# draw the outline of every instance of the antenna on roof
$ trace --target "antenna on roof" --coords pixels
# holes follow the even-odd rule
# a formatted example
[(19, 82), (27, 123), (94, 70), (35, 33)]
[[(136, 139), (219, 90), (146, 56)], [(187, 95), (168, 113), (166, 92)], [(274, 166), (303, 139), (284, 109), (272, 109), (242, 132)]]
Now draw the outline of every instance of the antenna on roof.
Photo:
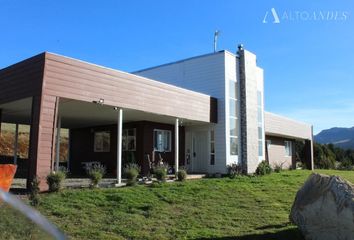
[(219, 29), (218, 31), (217, 29), (214, 34), (214, 54), (216, 52), (217, 46), (218, 37), (220, 33)]

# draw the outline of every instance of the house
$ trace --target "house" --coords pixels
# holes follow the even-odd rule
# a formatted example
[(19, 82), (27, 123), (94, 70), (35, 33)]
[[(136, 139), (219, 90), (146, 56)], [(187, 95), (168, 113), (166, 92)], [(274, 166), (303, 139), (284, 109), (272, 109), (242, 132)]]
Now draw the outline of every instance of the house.
[[(281, 164), (285, 167), (295, 166), (294, 140), (302, 140), (305, 144), (305, 161), (308, 168), (313, 168), (312, 135), (312, 126), (264, 111), (263, 70), (257, 66), (255, 55), (239, 46), (238, 55), (227, 51), (220, 51), (130, 73), (115, 70), (47, 52), (38, 55), (0, 70), (0, 123), (15, 123), (17, 130), (19, 125), (30, 125), (30, 134), (28, 159), (24, 160), (26, 168), (27, 185), (36, 175), (43, 180), (50, 171), (57, 169), (59, 165), (59, 153), (62, 129), (68, 129), (69, 145), (69, 152), (66, 164), (70, 172), (77, 175), (84, 174), (84, 167), (99, 162), (106, 166), (108, 174), (117, 177), (117, 182), (121, 183), (122, 167), (128, 162), (137, 162), (146, 174), (149, 170), (149, 162), (160, 161), (170, 164), (172, 172), (183, 166), (190, 172), (199, 173), (226, 173), (228, 165), (234, 163), (241, 165), (244, 172), (252, 174), (263, 159), (273, 164)], [(15, 146), (18, 140), (18, 130), (16, 132)], [(14, 161), (18, 161), (15, 147)], [(44, 180), (40, 188), (45, 189)]]

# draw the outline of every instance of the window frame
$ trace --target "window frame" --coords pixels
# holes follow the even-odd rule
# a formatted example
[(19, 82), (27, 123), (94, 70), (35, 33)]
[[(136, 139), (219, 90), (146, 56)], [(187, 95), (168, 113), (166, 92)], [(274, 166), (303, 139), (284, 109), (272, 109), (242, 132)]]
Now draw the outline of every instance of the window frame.
[[(125, 128), (127, 129), (123, 129), (122, 138), (122, 150), (125, 151), (132, 152), (136, 151), (136, 128)], [(129, 139), (133, 139), (134, 143), (134, 148), (129, 149)], [(133, 131), (133, 136), (128, 135), (129, 131)]]
[[(154, 129), (153, 132), (153, 148), (155, 152), (172, 152), (172, 132), (171, 130), (161, 129)], [(167, 151), (166, 149), (160, 150), (162, 149), (157, 149), (156, 147), (156, 143), (155, 132), (159, 132), (163, 133), (162, 136), (164, 137), (166, 133), (170, 133), (167, 135), (169, 135), (169, 139), (168, 141), (169, 145)], [(165, 141), (164, 140), (163, 138), (163, 145)]]
[(284, 142), (285, 152), (285, 156), (288, 157), (292, 157), (292, 141), (286, 140)]
[[(111, 132), (108, 130), (99, 130), (94, 132), (94, 149), (93, 149), (95, 153), (107, 153), (111, 152)], [(105, 148), (104, 146), (104, 142), (103, 140), (104, 134), (108, 134), (108, 147)], [(101, 148), (98, 148), (99, 141), (98, 140), (99, 135), (103, 136), (102, 137), (102, 141), (100, 145), (102, 145)]]
[(211, 165), (215, 165), (215, 132), (216, 131), (212, 130), (210, 132), (210, 143), (209, 160), (209, 164)]
[[(240, 113), (239, 90), (238, 83), (237, 79), (229, 79), (228, 83), (229, 91), (229, 100), (228, 104), (229, 122), (228, 126), (229, 146), (229, 155), (232, 156), (238, 156), (239, 154), (239, 144), (240, 126), (239, 117), (238, 117)], [(235, 154), (232, 153), (232, 142), (236, 142), (236, 149)], [(235, 123), (235, 133), (231, 134), (232, 131), (231, 126), (231, 122)], [(231, 94), (231, 90), (234, 90), (234, 94)], [(232, 105), (234, 105), (234, 108), (231, 108)]]

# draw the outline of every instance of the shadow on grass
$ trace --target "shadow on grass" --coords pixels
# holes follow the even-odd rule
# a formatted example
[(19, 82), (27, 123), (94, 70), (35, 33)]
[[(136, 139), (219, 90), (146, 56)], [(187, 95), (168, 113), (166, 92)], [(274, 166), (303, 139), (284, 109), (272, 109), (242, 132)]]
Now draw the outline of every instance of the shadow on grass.
[(304, 240), (303, 236), (297, 228), (292, 228), (294, 229), (290, 229), (282, 230), (277, 232), (271, 233), (256, 234), (252, 234), (241, 236), (233, 236), (219, 237), (201, 238), (197, 238), (194, 240), (212, 240), (210, 239), (217, 240), (285, 240), (283, 239), (290, 240)]

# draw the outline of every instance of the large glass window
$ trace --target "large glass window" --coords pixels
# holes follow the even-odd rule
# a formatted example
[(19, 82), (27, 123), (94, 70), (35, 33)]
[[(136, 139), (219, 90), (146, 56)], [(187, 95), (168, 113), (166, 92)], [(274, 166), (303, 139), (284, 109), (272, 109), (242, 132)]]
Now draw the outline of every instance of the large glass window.
[(123, 132), (122, 139), (123, 151), (135, 151), (136, 149), (136, 130), (135, 128), (133, 129), (124, 129)]
[(261, 91), (257, 91), (257, 113), (258, 131), (258, 152), (259, 156), (263, 156), (263, 119), (262, 102), (262, 93)]
[(230, 137), (230, 154), (233, 155), (238, 155), (238, 138), (234, 137)]
[(154, 150), (160, 152), (170, 152), (171, 150), (171, 131), (165, 130), (154, 129)]
[(230, 136), (237, 137), (238, 137), (238, 119), (236, 118), (230, 118)]
[(285, 152), (286, 156), (292, 156), (292, 142), (290, 141), (284, 141), (285, 148)]
[[(15, 149), (16, 129), (16, 124), (5, 123), (1, 123), (0, 142), (0, 156), (6, 156), (13, 157), (15, 152), (14, 147)], [(17, 148), (17, 154), (18, 158), (25, 159), (29, 158), (28, 157), (28, 153), (30, 133), (30, 129), (29, 125), (25, 125), (19, 124), (18, 127), (18, 132), (17, 139), (18, 137)]]
[(108, 131), (100, 131), (94, 133), (94, 152), (110, 152), (110, 132)]
[(234, 80), (230, 80), (229, 83), (229, 95), (230, 95), (229, 97), (234, 99), (238, 99), (237, 88), (237, 82)]
[(238, 103), (239, 105), (238, 97), (238, 93), (237, 82), (234, 80), (229, 80), (229, 124), (230, 144), (230, 155), (238, 155), (238, 139), (239, 132), (238, 130), (239, 126), (238, 118), (239, 112)]

